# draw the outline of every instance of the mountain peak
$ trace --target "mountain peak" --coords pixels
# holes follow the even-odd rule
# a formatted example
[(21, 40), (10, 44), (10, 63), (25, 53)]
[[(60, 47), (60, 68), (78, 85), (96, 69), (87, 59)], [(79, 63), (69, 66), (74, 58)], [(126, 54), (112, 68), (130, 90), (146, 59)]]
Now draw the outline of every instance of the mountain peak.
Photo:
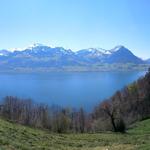
[(112, 49), (109, 51), (115, 52), (121, 49), (128, 49), (122, 45), (117, 45), (119, 46), (116, 46)]
[(76, 52), (76, 54), (83, 55), (88, 55), (99, 56), (103, 55), (103, 52), (96, 48), (90, 48), (86, 49), (83, 49)]
[(33, 43), (32, 45), (28, 46), (27, 50), (28, 49), (31, 49), (37, 47), (41, 47), (46, 46), (46, 45), (39, 43)]
[(1, 50), (0, 51), (0, 56), (8, 56), (11, 52), (7, 50), (3, 49)]

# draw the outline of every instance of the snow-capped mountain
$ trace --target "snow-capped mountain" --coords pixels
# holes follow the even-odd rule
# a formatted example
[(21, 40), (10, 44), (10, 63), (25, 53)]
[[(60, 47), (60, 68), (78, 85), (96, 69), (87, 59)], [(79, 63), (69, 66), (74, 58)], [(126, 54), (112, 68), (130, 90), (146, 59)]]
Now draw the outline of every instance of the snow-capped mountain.
[(131, 51), (123, 46), (118, 46), (113, 49), (109, 51), (113, 52), (111, 54), (106, 60), (107, 63), (129, 63), (142, 64), (143, 62), (143, 60), (134, 55)]
[(28, 47), (22, 50), (15, 50), (14, 52), (10, 52), (6, 50), (1, 50), (0, 53), (0, 67), (4, 68), (8, 66), (13, 68), (18, 67), (32, 67), (30, 68), (37, 67), (53, 67), (74, 66), (80, 66), (99, 65), (105, 63), (110, 63), (108, 64), (117, 63), (126, 63), (143, 64), (144, 62), (143, 60), (137, 57), (128, 49), (123, 46), (118, 46), (110, 50), (106, 50), (101, 48), (95, 48), (83, 49), (76, 52), (71, 51), (73, 50), (68, 49), (68, 50), (62, 47), (58, 47), (52, 48), (52, 47), (41, 44), (35, 44), (33, 45)]
[(41, 56), (45, 55), (44, 56), (56, 54), (60, 54), (65, 55), (73, 53), (71, 50), (67, 50), (62, 47), (58, 47), (52, 48), (49, 46), (44, 45), (42, 44), (36, 43), (32, 45), (31, 45), (28, 47), (18, 51), (17, 50), (13, 52), (15, 53), (18, 53), (26, 55), (32, 55)]
[(7, 50), (3, 50), (5, 49), (1, 50), (0, 51), (0, 56), (8, 56), (11, 52)]
[(101, 49), (92, 48), (88, 48), (90, 49), (83, 49), (76, 52), (77, 57), (80, 58), (80, 59), (90, 63), (93, 63), (102, 62), (103, 58), (105, 58), (105, 54), (101, 51), (99, 50)]
[(78, 56), (83, 57), (83, 59), (86, 59), (96, 61), (97, 64), (97, 62), (106, 63), (129, 63), (142, 64), (143, 62), (143, 60), (134, 55), (131, 51), (123, 46), (116, 46), (116, 47), (110, 50), (107, 50), (99, 48), (95, 49), (93, 48), (81, 50), (77, 52)]

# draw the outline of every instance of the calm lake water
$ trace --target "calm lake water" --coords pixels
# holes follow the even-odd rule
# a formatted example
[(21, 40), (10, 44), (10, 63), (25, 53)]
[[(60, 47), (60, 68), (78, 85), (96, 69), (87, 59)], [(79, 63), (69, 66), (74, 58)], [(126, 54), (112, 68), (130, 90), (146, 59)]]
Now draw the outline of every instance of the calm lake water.
[(145, 72), (139, 71), (135, 71), (131, 72), (75, 72), (53, 73), (34, 73), (30, 74), (0, 73), (0, 97), (1, 99), (7, 95), (17, 96), (24, 98), (30, 98), (37, 102), (41, 103), (45, 103), (51, 105), (69, 106), (73, 107), (78, 108), (82, 106), (87, 110), (91, 110), (94, 106), (104, 99), (111, 96), (115, 91), (121, 89), (126, 85), (132, 82), (145, 74)]

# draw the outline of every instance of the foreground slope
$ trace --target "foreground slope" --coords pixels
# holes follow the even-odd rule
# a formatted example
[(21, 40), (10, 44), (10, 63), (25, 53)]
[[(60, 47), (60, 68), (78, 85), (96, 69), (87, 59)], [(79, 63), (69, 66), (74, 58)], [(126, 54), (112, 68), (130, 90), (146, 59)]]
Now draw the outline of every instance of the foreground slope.
[(11, 123), (0, 119), (0, 150), (123, 150), (149, 150), (150, 148), (150, 119), (148, 120), (143, 121), (136, 124), (125, 134), (104, 133), (94, 134), (54, 134), (47, 132), (49, 131), (44, 131), (23, 126)]

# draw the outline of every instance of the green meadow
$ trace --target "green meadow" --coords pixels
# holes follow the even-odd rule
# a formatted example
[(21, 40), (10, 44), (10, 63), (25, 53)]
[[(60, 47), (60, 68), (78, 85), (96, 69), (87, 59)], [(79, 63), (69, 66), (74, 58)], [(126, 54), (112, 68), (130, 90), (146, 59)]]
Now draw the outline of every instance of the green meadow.
[(20, 125), (6, 121), (2, 119), (0, 119), (0, 150), (150, 150), (150, 119), (134, 124), (125, 134), (106, 132), (94, 134), (58, 134), (50, 133), (50, 132), (46, 130), (44, 131), (40, 129), (36, 129)]

